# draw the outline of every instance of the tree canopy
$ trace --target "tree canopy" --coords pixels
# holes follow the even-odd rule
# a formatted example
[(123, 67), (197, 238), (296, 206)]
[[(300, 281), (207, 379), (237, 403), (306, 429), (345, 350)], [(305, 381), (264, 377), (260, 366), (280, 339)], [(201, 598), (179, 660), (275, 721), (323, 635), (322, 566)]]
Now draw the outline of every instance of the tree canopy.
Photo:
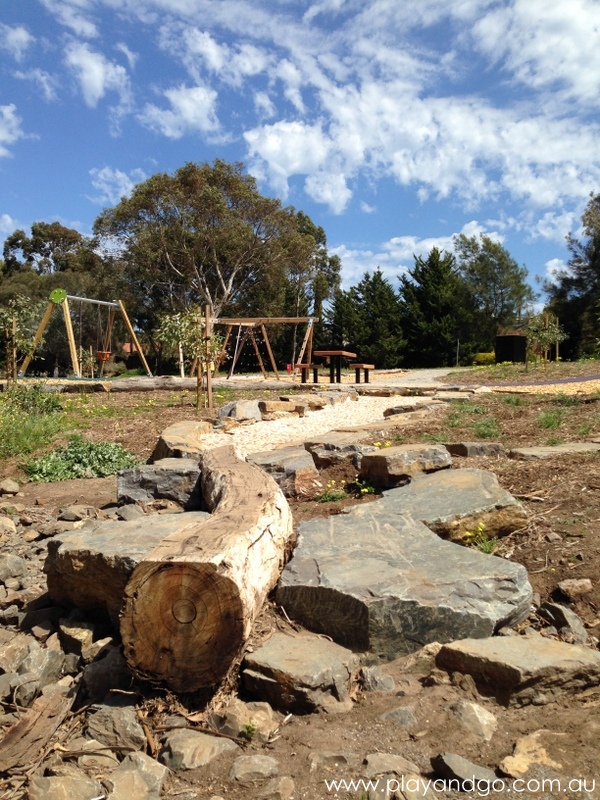
[(546, 282), (543, 287), (549, 296), (549, 308), (558, 318), (563, 325), (568, 338), (562, 348), (563, 357), (576, 358), (598, 352), (598, 324), (600, 312), (600, 194), (592, 194), (582, 217), (583, 237), (580, 241), (571, 232), (567, 237), (567, 244), (570, 254), (568, 268), (559, 272), (555, 280)]
[(283, 208), (278, 200), (262, 196), (257, 189), (255, 179), (244, 172), (243, 165), (216, 160), (213, 164), (187, 163), (173, 174), (159, 173), (134, 187), (130, 197), (124, 198), (113, 208), (106, 209), (95, 222), (94, 232), (107, 253), (116, 253), (123, 263), (125, 273), (161, 311), (199, 303), (210, 305), (216, 317), (226, 308), (230, 311), (237, 305), (244, 308), (252, 294), (272, 296), (271, 286), (296, 269), (307, 268), (315, 260), (318, 246), (313, 236), (302, 234), (294, 208)]
[(519, 266), (504, 247), (498, 242), (485, 235), (468, 237), (464, 233), (454, 237), (454, 246), (459, 272), (469, 286), (477, 305), (484, 315), (484, 328), (487, 340), (487, 349), (493, 349), (495, 336), (501, 328), (507, 329), (519, 321), (527, 308), (535, 299), (535, 294), (527, 282), (527, 269)]

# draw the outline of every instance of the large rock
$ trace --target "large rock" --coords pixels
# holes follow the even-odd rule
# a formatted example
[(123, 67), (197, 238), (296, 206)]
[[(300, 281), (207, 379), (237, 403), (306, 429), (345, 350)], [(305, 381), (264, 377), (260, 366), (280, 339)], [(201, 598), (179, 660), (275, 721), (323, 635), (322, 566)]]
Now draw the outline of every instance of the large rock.
[(563, 643), (539, 636), (517, 636), (457, 641), (443, 646), (436, 657), (436, 666), (451, 672), (459, 672), (471, 675), (482, 692), (494, 696), (504, 705), (546, 704), (566, 694), (573, 694), (592, 686), (600, 685), (600, 653), (585, 647)]
[(247, 691), (266, 700), (275, 707), (295, 713), (307, 713), (323, 708), (331, 713), (340, 710), (348, 710), (353, 706), (349, 694), (356, 684), (359, 667), (358, 656), (341, 646), (316, 636), (308, 634), (293, 637), (280, 633), (276, 633), (253, 653), (246, 656), (242, 676), (242, 684)]
[(144, 465), (130, 469), (122, 470), (117, 473), (117, 500), (122, 503), (148, 503), (158, 499), (174, 500), (186, 510), (200, 509), (202, 505), (200, 482), (200, 468), (192, 459), (166, 458), (149, 465)]
[[(125, 586), (134, 570), (144, 556), (175, 530), (181, 530), (181, 515), (147, 515), (131, 521), (110, 521), (93, 524), (89, 527), (73, 531), (48, 541), (48, 554), (44, 569), (47, 575), (48, 591), (52, 598), (59, 601), (66, 600), (83, 609), (103, 608), (115, 616), (119, 613), (123, 600)], [(185, 517), (193, 525), (210, 516), (205, 512), (189, 512)]]
[(165, 429), (160, 436), (150, 459), (153, 462), (167, 458), (196, 458), (203, 452), (204, 448), (202, 441), (203, 437), (214, 432), (212, 425), (206, 421), (195, 421), (187, 420), (173, 424)]
[(379, 503), (390, 514), (404, 515), (409, 514), (443, 537), (455, 540), (466, 540), (465, 534), (474, 531), (480, 523), (485, 526), (485, 533), (490, 536), (504, 536), (526, 525), (527, 515), (521, 503), (500, 486), (494, 473), (476, 469), (457, 469), (440, 471), (418, 478), (406, 486), (388, 491)]
[[(320, 436), (306, 441), (303, 445), (311, 454), (317, 467), (321, 469), (344, 463), (349, 463), (359, 470), (364, 455), (368, 453), (377, 453), (377, 448), (371, 445), (364, 445), (359, 443), (360, 436), (343, 431), (331, 431)], [(368, 432), (363, 432), (363, 438), (368, 437)]]
[(525, 568), (520, 565), (442, 540), (422, 523), (392, 512), (384, 501), (378, 500), (362, 506), (356, 506), (347, 514), (301, 523), (299, 527), (299, 543), (280, 580), (275, 598), (287, 613), (313, 631), (325, 633), (341, 644), (359, 651), (369, 651), (387, 660), (411, 652), (430, 642), (447, 642), (468, 637), (481, 638), (491, 636), (496, 629), (525, 619), (529, 611), (532, 595)]
[(262, 414), (258, 400), (240, 400), (231, 402), (221, 407), (218, 412), (219, 418), (230, 417), (239, 421), (249, 420), (252, 421), (262, 421)]
[(377, 485), (390, 488), (406, 482), (411, 478), (420, 474), (450, 467), (452, 462), (450, 454), (443, 445), (429, 444), (405, 444), (377, 450), (377, 452), (363, 455), (360, 469), (363, 475)]
[(280, 487), (287, 498), (308, 493), (314, 489), (315, 481), (318, 477), (318, 471), (310, 453), (300, 446), (293, 446), (270, 451), (254, 453), (247, 456), (247, 460), (259, 466), (271, 475)]
[(166, 732), (163, 741), (163, 747), (160, 757), (161, 761), (172, 770), (181, 770), (196, 769), (206, 765), (224, 753), (239, 751), (241, 747), (229, 739), (215, 737), (197, 730), (176, 729)]

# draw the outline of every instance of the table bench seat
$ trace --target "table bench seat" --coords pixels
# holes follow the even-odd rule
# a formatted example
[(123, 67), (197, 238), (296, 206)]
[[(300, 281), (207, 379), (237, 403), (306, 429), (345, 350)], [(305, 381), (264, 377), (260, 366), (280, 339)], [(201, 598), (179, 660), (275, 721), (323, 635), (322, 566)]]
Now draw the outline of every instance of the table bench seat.
[(369, 371), (375, 368), (373, 364), (361, 363), (354, 362), (349, 365), (355, 369), (355, 382), (360, 384), (361, 380), (361, 369), (363, 370), (364, 376), (364, 382), (369, 383)]
[(309, 370), (313, 370), (313, 382), (318, 384), (318, 372), (319, 366), (315, 364), (307, 363), (298, 363), (294, 366), (301, 371), (301, 383), (308, 383), (308, 374)]

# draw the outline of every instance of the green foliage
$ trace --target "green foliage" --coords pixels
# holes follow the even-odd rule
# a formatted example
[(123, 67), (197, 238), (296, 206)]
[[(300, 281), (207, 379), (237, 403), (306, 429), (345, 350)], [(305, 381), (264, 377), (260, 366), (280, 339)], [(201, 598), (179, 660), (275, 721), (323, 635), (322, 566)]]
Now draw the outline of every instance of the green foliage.
[(252, 721), (251, 721), (243, 726), (242, 725), (241, 732), (242, 736), (249, 741), (253, 741), (252, 740), (256, 734), (257, 730), (257, 725)]
[(133, 467), (138, 463), (137, 458), (123, 448), (120, 444), (107, 442), (95, 443), (85, 440), (80, 436), (72, 436), (66, 446), (61, 447), (38, 459), (23, 464), (22, 468), (31, 481), (48, 482), (61, 481), (75, 478), (104, 477), (115, 474), (118, 470)]
[(498, 422), (494, 417), (486, 417), (485, 419), (475, 422), (472, 427), (475, 434), (478, 439), (494, 439), (499, 437), (501, 432)]
[(479, 324), (473, 297), (464, 279), (458, 274), (454, 257), (434, 248), (426, 259), (415, 257), (415, 265), (409, 274), (400, 277), (400, 318), (403, 334), (407, 341), (403, 363), (410, 367), (431, 367), (454, 366), (457, 362), (471, 365), (475, 353), (479, 348)]
[(485, 326), (487, 343), (493, 348), (495, 335), (500, 327), (509, 327), (519, 320), (526, 307), (534, 301), (536, 296), (527, 282), (527, 269), (519, 266), (501, 244), (484, 235), (468, 237), (464, 233), (454, 237), (454, 245), (460, 273), (467, 282), (473, 294), (477, 306), (482, 313), (481, 324)]
[(567, 335), (562, 328), (555, 317), (546, 313), (541, 313), (530, 318), (525, 328), (525, 334), (527, 338), (528, 348), (534, 348), (543, 355), (545, 365), (547, 352), (554, 346), (566, 339)]
[(501, 399), (504, 404), (514, 406), (516, 407), (526, 405), (526, 401), (519, 395), (504, 395)]
[(378, 368), (395, 368), (401, 363), (404, 344), (400, 322), (400, 308), (398, 298), (391, 285), (378, 268), (372, 275), (367, 272), (359, 283), (346, 292), (338, 291), (334, 298), (329, 318), (330, 341), (332, 345), (346, 347), (357, 354), (359, 361), (373, 363)]
[(476, 354), (473, 361), (474, 365), (479, 366), (491, 366), (495, 364), (495, 352), (483, 352)]
[(4, 404), (9, 406), (13, 409), (36, 415), (57, 413), (63, 410), (63, 404), (60, 395), (50, 391), (46, 391), (43, 384), (23, 385), (25, 384), (14, 384), (3, 396)]

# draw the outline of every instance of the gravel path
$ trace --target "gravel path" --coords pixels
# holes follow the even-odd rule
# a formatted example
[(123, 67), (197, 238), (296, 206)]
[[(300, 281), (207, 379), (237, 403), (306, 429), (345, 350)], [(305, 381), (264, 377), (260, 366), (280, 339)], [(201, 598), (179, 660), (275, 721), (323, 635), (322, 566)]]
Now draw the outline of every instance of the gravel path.
[[(312, 437), (321, 435), (340, 427), (357, 426), (383, 419), (383, 413), (385, 409), (394, 407), (399, 401), (399, 397), (368, 397), (360, 396), (357, 401), (348, 400), (311, 412), (304, 418), (293, 417), (270, 421), (265, 421), (238, 428), (228, 434), (212, 434), (202, 438), (206, 443), (213, 446), (233, 443), (242, 455), (288, 446), (300, 444)], [(417, 404), (422, 403), (422, 398), (412, 398), (402, 397), (402, 403)]]

